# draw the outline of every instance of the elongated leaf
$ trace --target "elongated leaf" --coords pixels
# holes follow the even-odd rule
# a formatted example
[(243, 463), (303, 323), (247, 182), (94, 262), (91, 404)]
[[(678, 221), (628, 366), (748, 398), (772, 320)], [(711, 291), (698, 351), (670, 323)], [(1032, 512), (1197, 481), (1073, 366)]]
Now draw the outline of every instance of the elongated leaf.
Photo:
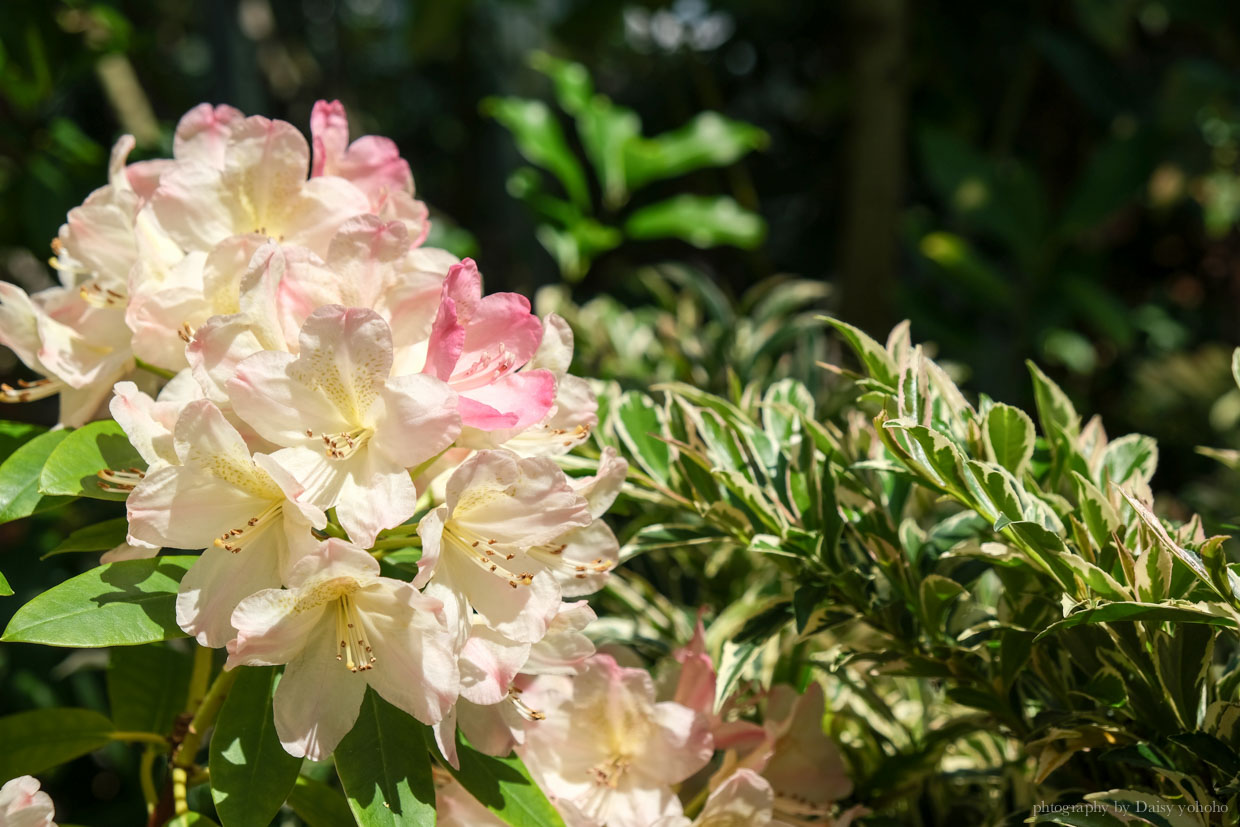
[(588, 187), (583, 169), (568, 145), (554, 113), (541, 101), (508, 97), (486, 99), (482, 106), (484, 113), (494, 118), (513, 135), (519, 152), (530, 162), (548, 170), (560, 181), (569, 197), (578, 207), (587, 208), (590, 202)]
[(122, 561), (103, 565), (63, 582), (24, 605), (13, 617), (0, 640), (70, 647), (96, 647), (140, 644), (186, 636), (175, 623), (175, 601), (180, 580), (197, 558), (193, 556), (163, 556), (149, 559)]
[(189, 654), (161, 644), (151, 644), (142, 646), (120, 647), (111, 650), (107, 679), (107, 688), (111, 713), (116, 724), (122, 730), (166, 734), (171, 732), (175, 719), (186, 704), (192, 660)]
[(36, 774), (104, 746), (110, 742), (110, 734), (115, 728), (109, 719), (92, 710), (55, 708), (34, 710), (0, 718), (0, 744), (5, 745), (0, 751), (0, 784), (19, 775)]
[(68, 537), (47, 553), (41, 559), (66, 553), (104, 551), (114, 548), (125, 541), (129, 524), (125, 517), (119, 517), (74, 530)]
[(459, 769), (448, 768), (454, 777), (481, 803), (506, 824), (512, 827), (563, 827), (563, 821), (541, 790), (536, 786), (519, 757), (496, 758), (477, 751), (462, 740), (458, 742)]
[(355, 818), (361, 826), (435, 825), (435, 800), (429, 755), (422, 734), (423, 726), (406, 713), (388, 703), (368, 687), (356, 724), (335, 751), (335, 763)]
[(700, 248), (728, 245), (744, 249), (754, 249), (762, 243), (766, 234), (766, 224), (760, 215), (743, 208), (729, 196), (709, 197), (681, 195), (635, 210), (624, 224), (625, 233), (631, 238), (646, 240), (651, 239), (678, 238)]
[(288, 804), (298, 816), (310, 827), (352, 827), (356, 824), (344, 795), (328, 785), (305, 776), (298, 776), (294, 787), (288, 798)]
[(749, 152), (766, 146), (769, 140), (767, 134), (756, 126), (727, 118), (715, 112), (702, 112), (688, 123), (678, 129), (650, 138), (631, 141), (625, 148), (625, 169), (629, 190), (635, 190), (652, 181), (679, 176), (703, 167), (729, 165)]
[(10, 596), (14, 594), (13, 590), (7, 580), (1, 572), (0, 575), (0, 596)]
[(1005, 404), (994, 404), (987, 413), (984, 424), (984, 432), (986, 440), (995, 461), (1018, 478), (1022, 476), (1033, 455), (1035, 439), (1034, 425), (1028, 415), (1019, 409)]
[(1201, 623), (1234, 629), (1238, 627), (1233, 617), (1213, 613), (1202, 607), (1181, 601), (1154, 604), (1125, 601), (1106, 603), (1096, 608), (1077, 611), (1044, 629), (1035, 640), (1040, 640), (1061, 630), (1084, 624), (1129, 621), (1169, 621), (1185, 623)]
[(657, 438), (664, 430), (659, 410), (653, 401), (636, 391), (629, 391), (624, 394), (616, 405), (613, 421), (619, 437), (645, 472), (657, 481), (666, 484), (669, 476), (671, 458), (669, 446)]
[(40, 475), (49, 456), (56, 447), (68, 437), (68, 431), (49, 431), (34, 437), (17, 448), (0, 466), (0, 523), (8, 522), (62, 505), (70, 501), (70, 497), (43, 496), (38, 489)]
[(131, 468), (146, 469), (146, 464), (133, 448), (119, 424), (111, 419), (88, 424), (71, 432), (50, 454), (42, 470), (38, 489), (45, 495), (81, 496), (109, 500), (124, 500), (128, 493), (105, 490), (97, 473), (104, 469), (122, 470)]
[(277, 678), (275, 667), (244, 667), (224, 703), (210, 743), (211, 792), (221, 824), (225, 827), (267, 823), (277, 814), (296, 782), (302, 761), (285, 751), (275, 730), (272, 697)]
[(0, 420), (0, 461), (6, 459), (22, 445), (41, 434), (47, 432), (47, 428), (31, 423)]
[(828, 317), (823, 317), (825, 321), (831, 325), (840, 333), (861, 362), (870, 376), (894, 392), (897, 387), (897, 367), (891, 356), (882, 345), (858, 328), (839, 320)]

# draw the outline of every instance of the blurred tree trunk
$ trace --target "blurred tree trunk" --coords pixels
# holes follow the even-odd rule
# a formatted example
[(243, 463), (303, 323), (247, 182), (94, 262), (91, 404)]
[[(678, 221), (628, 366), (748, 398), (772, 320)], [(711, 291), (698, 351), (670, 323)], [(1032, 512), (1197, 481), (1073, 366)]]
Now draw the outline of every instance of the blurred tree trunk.
[(849, 0), (848, 8), (853, 48), (850, 128), (846, 147), (846, 177), (845, 226), (839, 255), (843, 290), (841, 316), (882, 339), (895, 321), (894, 296), (898, 263), (898, 238), (904, 183), (906, 105), (905, 82), (906, 35), (909, 13), (908, 0)]

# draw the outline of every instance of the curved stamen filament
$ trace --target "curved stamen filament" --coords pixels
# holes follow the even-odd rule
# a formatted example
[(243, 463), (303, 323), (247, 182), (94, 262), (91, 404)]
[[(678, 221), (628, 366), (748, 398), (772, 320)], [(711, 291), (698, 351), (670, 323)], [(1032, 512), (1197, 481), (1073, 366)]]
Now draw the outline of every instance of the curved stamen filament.
[(251, 518), (242, 526), (231, 529), (223, 534), (214, 541), (215, 545), (233, 553), (238, 553), (244, 547), (255, 539), (271, 521), (282, 515), (282, 508), (283, 500), (272, 503), (258, 514)]
[(325, 451), (328, 457), (334, 459), (344, 459), (350, 457), (366, 444), (373, 432), (370, 428), (359, 427), (349, 431), (335, 434), (319, 434), (325, 446)]
[(487, 539), (451, 520), (444, 528), (443, 536), (444, 542), (459, 550), (474, 564), (498, 577), (506, 579), (510, 586), (515, 588), (521, 585), (531, 585), (534, 575), (528, 572), (514, 573), (504, 564), (515, 557), (515, 553), (496, 550), (498, 544), (495, 539)]
[(365, 630), (355, 603), (347, 593), (340, 597), (336, 605), (336, 635), (339, 642), (339, 649), (336, 660), (342, 661), (351, 672), (370, 670), (376, 661), (371, 647), (366, 637)]
[(507, 698), (511, 703), (521, 717), (528, 721), (534, 722), (543, 720), (547, 717), (544, 713), (531, 707), (520, 697), (522, 690), (514, 686), (510, 686), (507, 694)]
[(454, 373), (451, 379), (453, 386), (465, 385), (471, 387), (488, 384), (512, 371), (517, 359), (512, 354), (507, 352), (504, 344), (500, 343), (494, 352), (488, 351), (480, 355), (468, 368)]
[(586, 579), (590, 573), (605, 573), (611, 570), (613, 563), (602, 558), (597, 558), (587, 564), (577, 563), (563, 558), (563, 553), (568, 544), (549, 544), (543, 546), (533, 547), (527, 551), (532, 557), (545, 566), (573, 575), (576, 579)]
[(82, 285), (78, 293), (86, 303), (97, 308), (111, 308), (124, 306), (128, 297), (123, 293), (111, 288), (102, 286), (96, 281), (91, 281)]
[(65, 388), (65, 384), (60, 380), (52, 378), (46, 378), (32, 382), (23, 380), (19, 380), (16, 388), (6, 383), (0, 384), (0, 402), (13, 403), (34, 401), (45, 398), (58, 393)]
[(103, 490), (118, 493), (126, 493), (133, 490), (136, 486), (145, 477), (145, 472), (137, 468), (130, 468), (121, 470), (103, 469), (96, 473), (100, 481), (98, 486)]

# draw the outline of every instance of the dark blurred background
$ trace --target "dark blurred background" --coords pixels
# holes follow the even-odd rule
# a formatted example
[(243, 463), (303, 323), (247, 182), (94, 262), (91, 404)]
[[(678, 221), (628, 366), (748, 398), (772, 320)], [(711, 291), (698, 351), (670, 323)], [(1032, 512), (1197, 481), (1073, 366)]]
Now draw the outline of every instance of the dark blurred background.
[[(1237, 474), (1194, 452), (1196, 445), (1240, 447), (1240, 398), (1229, 373), (1230, 352), (1240, 339), (1240, 4), (1226, 0), (841, 0), (679, 0), (671, 4), (646, 0), (140, 0), (102, 3), (7, 0), (0, 7), (0, 274), (33, 290), (49, 283), (48, 244), (68, 211), (104, 182), (108, 148), (123, 131), (138, 136), (138, 157), (168, 155), (177, 117), (201, 100), (229, 104), (306, 128), (314, 100), (339, 97), (348, 107), (354, 133), (388, 134), (401, 146), (436, 222), (434, 242), (477, 257), (490, 290), (557, 288), (577, 304), (613, 295), (619, 307), (678, 306), (677, 289), (749, 310), (752, 285), (799, 279), (818, 308), (839, 314), (881, 338), (902, 317), (977, 392), (1031, 408), (1025, 359), (1035, 359), (1070, 392), (1082, 413), (1102, 415), (1112, 436), (1140, 430), (1163, 446), (1155, 488), (1172, 514), (1202, 510), (1212, 531), (1230, 529), (1237, 512)], [(620, 202), (607, 197), (556, 86), (542, 54), (582, 64), (603, 96), (639, 115), (644, 135), (665, 134), (710, 109), (763, 130), (725, 163), (693, 163)], [(682, 194), (729, 198), (766, 222), (705, 243), (690, 231), (616, 234), (627, 214)], [(495, 97), (546, 102), (566, 137), (561, 157), (540, 163), (513, 141), (521, 129), (497, 116)], [(5, 544), (44, 543), (39, 532), (75, 515), (63, 512), (3, 528)], [(589, 191), (568, 208), (558, 173), (535, 181), (526, 163), (584, 174)], [(5, 568), (20, 595), (72, 573), (47, 563), (36, 576)], [(584, 368), (631, 383), (637, 374), (600, 361)], [(38, 703), (8, 680), (4, 704)], [(52, 664), (23, 664), (32, 681)], [(706, 362), (702, 376), (723, 376), (722, 364)]]

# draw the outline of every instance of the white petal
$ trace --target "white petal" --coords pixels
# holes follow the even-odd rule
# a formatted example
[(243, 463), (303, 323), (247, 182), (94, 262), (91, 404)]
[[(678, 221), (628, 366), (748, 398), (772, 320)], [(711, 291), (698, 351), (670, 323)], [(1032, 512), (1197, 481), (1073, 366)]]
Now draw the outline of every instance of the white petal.
[[(256, 542), (235, 554), (213, 545), (207, 548), (182, 579), (176, 603), (178, 625), (202, 645), (213, 648), (221, 648), (236, 636), (231, 617), (238, 604), (245, 598), (261, 590), (277, 588), (280, 584), (280, 547), (282, 540), (272, 536), (273, 542)], [(265, 527), (264, 531), (277, 535), (283, 528), (279, 523)]]
[(320, 760), (330, 755), (355, 724), (367, 684), (364, 672), (352, 673), (336, 659), (337, 644), (331, 623), (321, 623), (316, 628), (300, 656), (289, 663), (275, 692), (274, 707), (276, 729), (284, 749), (294, 756)]

